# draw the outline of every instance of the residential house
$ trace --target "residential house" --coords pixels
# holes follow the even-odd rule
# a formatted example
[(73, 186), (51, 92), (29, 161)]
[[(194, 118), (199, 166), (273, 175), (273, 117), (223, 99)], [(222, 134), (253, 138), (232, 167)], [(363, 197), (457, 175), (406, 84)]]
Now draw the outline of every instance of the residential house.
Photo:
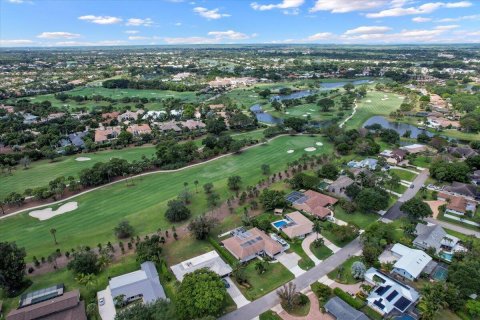
[[(427, 267), (432, 260), (433, 259), (422, 250), (414, 249), (408, 247), (402, 244), (397, 243), (390, 249), (394, 263), (392, 273), (397, 274), (407, 279), (412, 281), (418, 278), (420, 275)], [(432, 264), (427, 271), (431, 268), (433, 269)]]
[(374, 286), (374, 289), (372, 290), (367, 298), (367, 304), (372, 308), (384, 316), (388, 316), (390, 314), (403, 314), (409, 311), (419, 299), (419, 294), (415, 289), (396, 280), (381, 272), (374, 268), (370, 268), (365, 273), (364, 277), (367, 282)]
[(468, 197), (474, 199), (479, 199), (480, 197), (480, 196), (477, 185), (467, 184), (463, 183), (454, 181), (451, 185), (444, 188), (445, 191), (466, 197)]
[(38, 319), (61, 320), (87, 320), (84, 301), (80, 301), (80, 292), (77, 290), (66, 292), (65, 293), (63, 284), (58, 285), (25, 294), (20, 297), (20, 305), (18, 309), (12, 311), (7, 315), (6, 320), (29, 320)]
[(345, 175), (343, 175), (338, 178), (332, 183), (327, 188), (328, 192), (334, 193), (335, 195), (343, 197), (346, 197), (345, 192), (346, 188), (353, 184), (355, 182), (351, 178)]
[(121, 122), (129, 120), (137, 120), (144, 112), (144, 110), (140, 109), (136, 111), (132, 111), (128, 110), (122, 114), (118, 115), (117, 118), (118, 121)]
[(399, 148), (402, 150), (406, 150), (405, 151), (410, 154), (415, 154), (425, 152), (428, 150), (427, 146), (422, 144), (411, 144), (413, 145), (409, 145), (405, 146)]
[(302, 238), (311, 233), (313, 226), (313, 222), (311, 221), (298, 211), (296, 211), (286, 215), (285, 220), (289, 223), (280, 229), (291, 239), (298, 238)]
[(351, 168), (367, 168), (371, 170), (375, 170), (377, 166), (378, 162), (378, 160), (376, 159), (369, 158), (359, 161), (357, 161), (353, 160), (347, 163), (347, 166)]
[(114, 127), (101, 127), (96, 129), (95, 132), (95, 142), (98, 143), (109, 141), (117, 138), (121, 131), (121, 129), (118, 125)]
[(478, 153), (473, 149), (467, 146), (463, 147), (457, 146), (459, 147), (448, 147), (447, 150), (448, 153), (454, 155), (454, 156), (458, 156), (464, 159), (468, 158), (472, 156), (478, 155)]
[(32, 124), (37, 122), (39, 117), (31, 114), (29, 113), (24, 113), (23, 116), (24, 120), (23, 121), (24, 124)]
[(384, 157), (389, 164), (397, 165), (399, 163), (403, 161), (407, 154), (408, 153), (404, 150), (400, 149), (396, 149), (392, 151), (390, 150), (385, 150), (380, 153), (380, 156)]
[(164, 132), (168, 131), (172, 131), (179, 132), (183, 130), (173, 121), (168, 121), (170, 122), (154, 123), (158, 128), (160, 131)]
[(240, 229), (234, 230), (232, 237), (222, 241), (225, 248), (236, 258), (242, 262), (248, 261), (258, 256), (267, 255), (272, 258), (285, 250), (280, 243), (276, 241), (256, 227), (248, 230)]
[(475, 170), (472, 175), (471, 178), (472, 178), (472, 182), (473, 184), (480, 185), (480, 170)]
[(142, 124), (140, 125), (134, 124), (130, 125), (129, 125), (126, 130), (131, 133), (135, 136), (139, 136), (145, 134), (150, 134), (152, 131), (149, 125), (147, 124)]
[(183, 127), (187, 128), (190, 130), (194, 130), (201, 129), (206, 127), (206, 124), (201, 121), (199, 121), (190, 119), (180, 123)]
[[(312, 190), (307, 190), (306, 192), (300, 193), (302, 196), (292, 202), (292, 205), (295, 209), (300, 210), (317, 217), (323, 219), (327, 218), (328, 216), (333, 217), (333, 212), (330, 207), (339, 201), (337, 199)], [(290, 201), (288, 195), (286, 200)]]
[(223, 260), (216, 251), (211, 251), (201, 255), (182, 262), (171, 267), (171, 269), (174, 273), (177, 280), (182, 281), (185, 275), (199, 269), (203, 268), (207, 268), (212, 271), (219, 275), (220, 277), (224, 277), (228, 275), (232, 272), (232, 268), (226, 263)]
[(116, 112), (105, 113), (101, 114), (103, 115), (101, 116), (103, 121), (107, 121), (115, 119), (117, 119), (120, 114), (121, 113), (114, 111)]
[(443, 251), (454, 251), (461, 250), (459, 244), (459, 239), (451, 235), (447, 234), (445, 230), (439, 225), (435, 224), (427, 224), (418, 223), (416, 226), (415, 233), (416, 237), (413, 242), (414, 246), (423, 250), (427, 250), (431, 248), (434, 248), (437, 254)]
[(78, 132), (70, 134), (65, 138), (61, 140), (60, 139), (60, 144), (63, 148), (64, 147), (71, 145), (77, 148), (78, 149), (82, 149), (85, 147), (85, 143), (83, 139), (88, 133), (88, 131), (84, 131), (82, 132)]
[(333, 316), (337, 320), (368, 320), (369, 318), (363, 313), (359, 311), (352, 307), (339, 297), (335, 296), (330, 298), (324, 306), (325, 311)]
[(6, 111), (6, 113), (14, 113), (14, 108), (15, 107), (11, 106), (0, 104), (0, 109), (2, 109)]
[(468, 200), (467, 198), (461, 196), (453, 195), (442, 192), (438, 193), (438, 200), (442, 200), (447, 202), (445, 211), (448, 213), (452, 213), (458, 215), (464, 215), (468, 212), (475, 213), (476, 211), (476, 202), (472, 200)]
[(163, 288), (159, 280), (158, 274), (154, 263), (152, 262), (148, 261), (141, 264), (141, 269), (130, 273), (115, 277), (110, 279), (109, 283), (106, 289), (97, 293), (99, 299), (104, 298), (104, 304), (103, 308), (114, 311), (113, 312), (108, 319), (102, 318), (104, 320), (113, 320), (115, 317), (115, 303), (116, 297), (123, 297), (123, 302), (128, 303), (141, 299), (145, 303), (151, 303), (159, 299), (167, 299)]
[(427, 127), (434, 128), (460, 128), (460, 124), (459, 121), (451, 120), (447, 119), (444, 117), (433, 116), (429, 116), (427, 119), (426, 123)]

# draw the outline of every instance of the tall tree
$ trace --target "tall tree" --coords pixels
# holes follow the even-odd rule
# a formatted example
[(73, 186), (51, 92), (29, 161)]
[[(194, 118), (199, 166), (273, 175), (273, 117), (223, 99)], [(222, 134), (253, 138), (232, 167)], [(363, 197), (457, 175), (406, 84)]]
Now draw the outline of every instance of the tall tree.
[(21, 289), (25, 284), (25, 280), (24, 278), (26, 265), (24, 260), (26, 256), (25, 248), (18, 248), (15, 242), (0, 242), (0, 287), (10, 296), (14, 296), (20, 288)]
[(54, 240), (55, 245), (59, 244), (57, 243), (56, 234), (57, 230), (55, 228), (51, 228), (50, 230), (50, 234), (51, 234)]

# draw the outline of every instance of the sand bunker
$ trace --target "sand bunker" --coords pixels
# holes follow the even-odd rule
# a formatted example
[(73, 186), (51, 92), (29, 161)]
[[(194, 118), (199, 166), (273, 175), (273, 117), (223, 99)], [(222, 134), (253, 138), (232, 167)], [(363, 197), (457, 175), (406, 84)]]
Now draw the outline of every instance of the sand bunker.
[(48, 208), (40, 210), (35, 210), (30, 212), (29, 215), (32, 217), (37, 218), (42, 221), (47, 220), (58, 215), (60, 215), (64, 213), (72, 211), (78, 208), (77, 202), (68, 202), (59, 207), (57, 210), (52, 210), (52, 208)]
[(388, 98), (383, 98), (380, 100), (384, 101), (389, 99)]
[(285, 114), (290, 114), (290, 112), (285, 112)]
[(319, 146), (323, 146), (323, 143), (321, 142), (316, 142), (316, 145)]
[(398, 97), (398, 99), (403, 99), (403, 97)]
[(85, 161), (90, 161), (91, 159), (92, 158), (84, 157), (78, 157), (74, 160), (82, 162)]
[(304, 149), (305, 151), (310, 152), (314, 151), (317, 149), (314, 147), (308, 147)]
[(303, 117), (307, 117), (309, 115), (305, 114), (304, 113)]
[(286, 152), (290, 154), (294, 152), (294, 150), (288, 150), (288, 151)]
[(373, 102), (371, 100), (366, 100), (365, 102), (369, 103)]

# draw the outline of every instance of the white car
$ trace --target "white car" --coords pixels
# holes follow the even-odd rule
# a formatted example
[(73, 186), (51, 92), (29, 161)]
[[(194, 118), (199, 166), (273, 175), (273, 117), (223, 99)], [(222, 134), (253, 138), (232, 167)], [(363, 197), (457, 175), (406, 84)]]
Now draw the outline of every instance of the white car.
[(99, 299), (99, 306), (103, 306), (105, 304), (105, 300), (103, 297)]

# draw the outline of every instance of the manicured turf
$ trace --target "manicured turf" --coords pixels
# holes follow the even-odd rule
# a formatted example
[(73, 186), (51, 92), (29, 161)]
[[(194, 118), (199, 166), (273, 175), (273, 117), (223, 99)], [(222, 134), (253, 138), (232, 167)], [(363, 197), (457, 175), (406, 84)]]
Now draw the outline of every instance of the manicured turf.
[[(363, 126), (363, 123), (371, 117), (375, 115), (383, 115), (387, 116), (393, 111), (397, 110), (400, 106), (404, 99), (397, 98), (397, 94), (380, 92), (378, 91), (374, 91), (372, 92), (368, 92), (366, 97), (362, 99), (358, 102), (358, 106), (357, 110), (355, 114), (351, 119), (346, 122), (346, 128), (350, 129), (354, 128), (357, 129)], [(381, 100), (385, 97), (383, 96), (387, 94), (388, 100)], [(366, 102), (370, 100), (372, 102)]]
[(270, 263), (266, 272), (260, 275), (255, 268), (255, 262), (258, 260), (253, 260), (248, 263), (245, 271), (247, 280), (251, 287), (247, 288), (239, 285), (239, 288), (248, 300), (254, 300), (272, 291), (281, 286), (285, 283), (293, 279), (294, 275), (280, 263)]
[(336, 205), (334, 209), (334, 216), (341, 220), (355, 225), (362, 229), (364, 229), (369, 225), (375, 221), (379, 219), (378, 214), (372, 213), (360, 213), (362, 212), (347, 213), (340, 205)]
[(317, 247), (312, 243), (310, 246), (310, 249), (315, 256), (316, 257), (320, 260), (324, 260), (334, 253), (330, 249), (324, 245)]
[(274, 312), (270, 310), (263, 313), (259, 316), (260, 320), (281, 320), (282, 318)]
[[(44, 160), (32, 162), (29, 168), (25, 170), (21, 166), (17, 166), (17, 169), (13, 171), (11, 175), (0, 176), (2, 183), (0, 183), (0, 199), (4, 197), (9, 193), (13, 191), (23, 193), (25, 189), (39, 187), (48, 185), (48, 182), (58, 177), (63, 176), (67, 177), (70, 176), (78, 177), (81, 170), (92, 167), (97, 162), (105, 162), (114, 157), (129, 160), (127, 161), (140, 160), (143, 155), (150, 157), (155, 154), (155, 146), (143, 146), (145, 147), (126, 148), (126, 149), (101, 151), (93, 153), (78, 154), (59, 158), (57, 161), (51, 163), (50, 160)], [(92, 160), (87, 161), (75, 161), (79, 157), (87, 157)]]
[(302, 241), (301, 239), (297, 239), (289, 243), (290, 245), (290, 250), (298, 254), (301, 258), (298, 262), (299, 267), (304, 270), (308, 270), (315, 266), (314, 262), (312, 261), (304, 251), (301, 245)]
[(351, 272), (351, 268), (354, 262), (359, 261), (361, 261), (361, 257), (358, 257), (354, 256), (345, 261), (342, 265), (338, 267), (329, 273), (328, 272), (328, 277), (331, 279), (343, 284), (354, 284), (359, 282), (360, 281), (354, 278), (353, 279)]
[(389, 172), (391, 173), (395, 173), (401, 180), (412, 181), (416, 178), (417, 174), (416, 174), (412, 172), (399, 169), (390, 169)]
[[(231, 155), (200, 165), (176, 172), (157, 173), (134, 179), (134, 186), (128, 186), (122, 182), (77, 197), (78, 210), (43, 221), (32, 218), (25, 213), (0, 220), (0, 241), (16, 241), (19, 246), (25, 247), (29, 258), (34, 255), (38, 257), (47, 256), (55, 249), (49, 230), (54, 227), (57, 231), (58, 247), (63, 251), (82, 245), (94, 246), (100, 242), (115, 241), (112, 229), (122, 220), (126, 219), (130, 221), (137, 233), (143, 234), (170, 227), (170, 223), (164, 218), (167, 202), (176, 197), (184, 189), (183, 182), (188, 182), (193, 195), (191, 210), (195, 216), (207, 211), (206, 198), (204, 192), (194, 193), (193, 181), (198, 180), (201, 185), (211, 181), (224, 202), (232, 194), (226, 187), (228, 176), (239, 175), (243, 181), (242, 186), (254, 185), (262, 178), (260, 165), (264, 163), (270, 164), (272, 172), (284, 171), (286, 163), (299, 158), (304, 153), (304, 148), (314, 146), (316, 141), (322, 141), (325, 145), (310, 154), (331, 153), (332, 147), (323, 138), (302, 136), (281, 136), (265, 145), (256, 146), (237, 155)], [(294, 149), (295, 153), (287, 154), (288, 149)]]

